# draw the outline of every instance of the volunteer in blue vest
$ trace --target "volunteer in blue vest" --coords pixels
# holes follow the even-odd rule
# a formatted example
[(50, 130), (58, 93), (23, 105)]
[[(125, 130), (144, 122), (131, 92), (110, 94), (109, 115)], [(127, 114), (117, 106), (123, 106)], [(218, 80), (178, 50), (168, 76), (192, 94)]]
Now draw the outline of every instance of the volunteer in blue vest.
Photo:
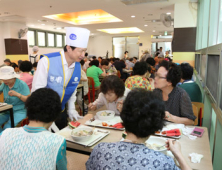
[[(61, 129), (67, 126), (67, 121), (68, 115), (71, 120), (75, 119), (77, 120), (81, 117), (75, 109), (75, 105), (76, 97), (77, 87), (81, 78), (81, 66), (79, 62), (84, 59), (85, 53), (87, 49), (88, 39), (89, 39), (90, 31), (84, 28), (74, 27), (66, 27), (66, 45), (62, 51), (58, 52), (41, 55), (38, 64), (37, 69), (34, 76), (32, 86), (32, 92), (40, 88), (46, 87), (52, 89), (58, 93), (61, 99), (62, 105), (62, 113), (59, 118), (55, 121), (55, 125), (60, 129)], [(68, 103), (68, 109), (65, 108), (66, 103)]]

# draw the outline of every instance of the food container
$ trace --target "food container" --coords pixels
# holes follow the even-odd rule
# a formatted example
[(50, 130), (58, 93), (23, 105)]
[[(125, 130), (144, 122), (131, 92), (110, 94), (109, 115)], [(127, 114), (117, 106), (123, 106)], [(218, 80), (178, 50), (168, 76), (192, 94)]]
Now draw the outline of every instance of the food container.
[[(166, 144), (166, 140), (162, 138), (158, 137), (150, 136), (150, 138), (146, 141), (146, 145), (149, 149), (153, 149), (153, 150), (161, 152), (166, 154), (167, 150), (167, 149), (164, 145)], [(161, 148), (157, 148), (160, 146), (162, 146)]]
[(99, 120), (105, 121), (113, 119), (115, 115), (115, 112), (110, 110), (102, 110), (104, 111), (100, 111), (96, 113), (96, 115)]
[[(89, 127), (78, 127), (80, 128), (73, 129), (71, 133), (71, 138), (72, 136), (73, 140), (80, 142), (81, 141), (85, 141), (90, 140), (91, 136), (92, 138), (93, 133), (93, 129)], [(81, 133), (83, 132), (84, 135), (83, 136), (79, 136), (76, 134)], [(87, 135), (85, 135), (85, 131), (86, 132), (90, 133)]]

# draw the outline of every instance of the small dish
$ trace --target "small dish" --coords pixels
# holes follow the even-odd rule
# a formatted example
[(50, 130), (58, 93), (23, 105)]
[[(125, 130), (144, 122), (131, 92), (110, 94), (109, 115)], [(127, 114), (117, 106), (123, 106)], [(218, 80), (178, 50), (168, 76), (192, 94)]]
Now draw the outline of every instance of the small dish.
[[(166, 141), (165, 139), (158, 137), (149, 136), (151, 137), (146, 141), (146, 146), (150, 149), (154, 149), (152, 150), (158, 151), (164, 153), (167, 151), (167, 148), (165, 147)], [(158, 147), (163, 146), (160, 148)]]
[(71, 136), (73, 139), (74, 140), (78, 142), (86, 141), (90, 140), (91, 136), (92, 138), (93, 132), (93, 128), (87, 127), (78, 127), (80, 128), (73, 129), (71, 132)]
[(115, 115), (115, 112), (110, 110), (102, 110), (104, 111), (100, 111), (96, 113), (96, 117), (97, 116), (99, 120), (103, 120), (104, 121), (113, 119)]

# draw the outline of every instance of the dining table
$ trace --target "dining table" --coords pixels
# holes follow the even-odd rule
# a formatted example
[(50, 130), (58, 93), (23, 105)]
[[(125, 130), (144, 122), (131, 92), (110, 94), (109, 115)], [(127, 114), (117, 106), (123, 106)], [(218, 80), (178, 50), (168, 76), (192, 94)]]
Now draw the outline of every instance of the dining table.
[[(208, 131), (206, 127), (197, 127), (204, 130), (203, 136), (202, 137), (198, 137), (196, 140), (192, 140), (187, 137), (187, 136), (183, 135), (177, 140), (180, 142), (181, 146), (181, 151), (186, 160), (192, 169), (205, 170), (211, 170), (213, 169), (212, 165), (212, 161), (210, 149)], [(122, 135), (124, 131), (113, 129), (105, 129), (110, 131), (110, 134), (92, 146), (90, 147), (83, 146), (69, 141), (67, 141), (67, 150), (70, 151), (76, 152), (87, 155), (91, 155), (90, 154), (95, 146), (99, 143), (104, 142), (117, 142), (121, 140), (122, 139)], [(87, 121), (94, 117), (98, 111), (99, 111), (107, 109), (103, 107), (98, 110), (94, 111), (89, 111), (89, 113), (81, 119), (77, 121), (84, 125), (86, 121)], [(203, 155), (203, 158), (202, 158), (200, 163), (192, 163), (189, 154), (191, 154), (192, 153), (197, 153)], [(104, 131), (104, 128), (100, 128), (98, 129), (103, 129)]]

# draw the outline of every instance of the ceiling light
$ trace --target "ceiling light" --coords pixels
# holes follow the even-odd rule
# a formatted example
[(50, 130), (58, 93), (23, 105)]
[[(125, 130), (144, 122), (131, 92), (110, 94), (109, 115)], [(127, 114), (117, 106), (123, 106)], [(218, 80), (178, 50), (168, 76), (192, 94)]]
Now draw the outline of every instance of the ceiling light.
[(169, 15), (172, 13), (169, 12), (165, 14)]
[(58, 30), (59, 30), (63, 29), (60, 27), (55, 28)]
[(46, 24), (40, 24), (44, 26)]
[(136, 33), (145, 32), (140, 29), (136, 27), (128, 27), (126, 28), (119, 28), (105, 29), (96, 29), (99, 31), (111, 34), (115, 34), (128, 33)]
[(152, 31), (155, 32), (155, 30)]
[(144, 25), (146, 27), (149, 25)]
[(34, 27), (36, 25), (31, 25), (29, 26)]
[(156, 20), (152, 20), (152, 22), (156, 22)]
[(135, 18), (135, 16), (133, 15), (130, 17)]
[(163, 35), (158, 35), (161, 36)]
[(83, 11), (68, 13), (58, 14), (43, 16), (43, 17), (60, 21), (76, 25), (96, 24), (99, 23), (117, 22), (123, 22), (120, 19), (108, 13), (107, 12), (100, 9), (96, 9), (96, 10)]

